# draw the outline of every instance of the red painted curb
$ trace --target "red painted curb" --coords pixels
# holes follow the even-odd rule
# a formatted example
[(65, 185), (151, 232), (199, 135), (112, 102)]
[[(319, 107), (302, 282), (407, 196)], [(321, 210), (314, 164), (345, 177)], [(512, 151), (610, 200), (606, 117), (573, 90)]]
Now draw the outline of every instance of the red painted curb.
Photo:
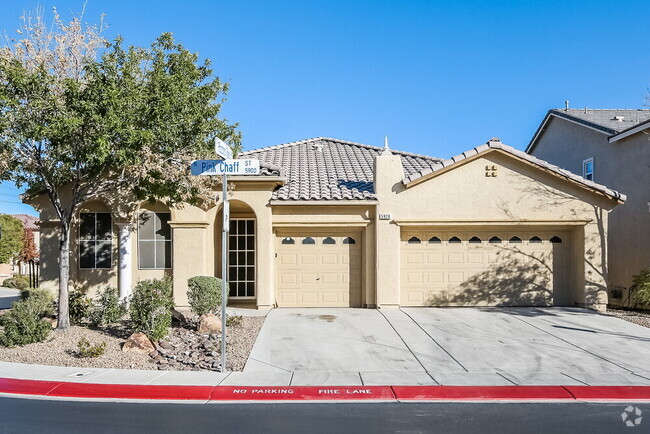
[(210, 401), (259, 401), (282, 400), (320, 400), (392, 400), (396, 399), (390, 386), (294, 386), (281, 387), (219, 386), (214, 388)]
[(645, 401), (650, 400), (650, 386), (564, 386), (577, 400), (586, 400), (590, 401), (601, 400), (606, 400)]
[(650, 386), (292, 386), (282, 387), (142, 385), (78, 383), (0, 378), (0, 393), (78, 398), (97, 399), (178, 400), (215, 401), (335, 401), (355, 400), (448, 401), (532, 401), (555, 400), (573, 401), (577, 400), (590, 401), (650, 401)]
[(35, 395), (46, 395), (60, 384), (60, 382), (42, 381), (27, 380), (6, 378), (0, 378), (0, 393), (24, 394)]
[(392, 386), (395, 396), (397, 400), (476, 400), (574, 400), (573, 396), (562, 386)]
[(197, 400), (208, 401), (212, 392), (213, 386), (185, 386), (141, 385), (107, 384), (77, 383), (63, 382), (47, 395), (62, 397), (93, 398), (128, 399), (153, 400)]

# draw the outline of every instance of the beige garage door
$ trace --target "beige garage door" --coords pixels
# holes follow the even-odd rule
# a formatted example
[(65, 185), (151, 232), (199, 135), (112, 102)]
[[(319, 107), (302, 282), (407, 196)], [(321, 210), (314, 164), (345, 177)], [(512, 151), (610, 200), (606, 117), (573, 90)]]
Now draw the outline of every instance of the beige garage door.
[(505, 305), (524, 306), (573, 305), (571, 268), (573, 245), (570, 231), (527, 230), (517, 231), (444, 231), (421, 230), (402, 232), (401, 255), (401, 304), (405, 306), (460, 306), (464, 305), (493, 306)]
[(276, 299), (279, 307), (359, 307), (361, 303), (361, 240), (359, 235), (349, 234), (307, 233), (299, 236), (286, 234), (277, 237), (277, 280)]

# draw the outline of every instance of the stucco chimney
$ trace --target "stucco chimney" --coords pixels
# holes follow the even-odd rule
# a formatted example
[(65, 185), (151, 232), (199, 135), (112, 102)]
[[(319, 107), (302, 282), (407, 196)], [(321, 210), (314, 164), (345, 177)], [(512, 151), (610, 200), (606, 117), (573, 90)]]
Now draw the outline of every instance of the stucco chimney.
[(383, 150), (375, 156), (374, 165), (374, 188), (378, 200), (375, 217), (375, 252), (376, 256), (375, 269), (376, 306), (380, 308), (395, 308), (399, 307), (400, 281), (399, 273), (400, 257), (400, 228), (393, 220), (398, 217), (397, 201), (398, 193), (404, 189), (402, 182), (404, 175), (400, 156), (392, 153), (386, 145)]
[(404, 177), (404, 173), (400, 156), (393, 154), (389, 148), (385, 147), (382, 151), (375, 156), (374, 165), (374, 186), (375, 192), (380, 200), (379, 196), (391, 193), (395, 184), (401, 182)]

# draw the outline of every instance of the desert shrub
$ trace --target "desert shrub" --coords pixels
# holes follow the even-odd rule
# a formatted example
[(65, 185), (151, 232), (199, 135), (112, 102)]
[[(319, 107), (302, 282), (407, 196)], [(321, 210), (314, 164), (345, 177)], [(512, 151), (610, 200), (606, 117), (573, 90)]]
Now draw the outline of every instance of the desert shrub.
[(93, 300), (89, 315), (89, 319), (92, 324), (96, 326), (101, 326), (118, 322), (126, 314), (127, 310), (126, 305), (119, 298), (119, 294), (117, 288), (111, 287), (107, 287), (103, 290), (99, 291), (97, 297)]
[(83, 337), (77, 342), (77, 356), (81, 358), (96, 358), (104, 354), (106, 347), (106, 343), (104, 342), (97, 344), (93, 345), (89, 342), (87, 338)]
[(639, 274), (633, 276), (633, 282), (637, 289), (636, 296), (636, 300), (644, 304), (650, 304), (650, 268), (647, 268), (640, 271)]
[(43, 307), (42, 300), (36, 297), (30, 297), (26, 299), (14, 302), (10, 311), (0, 317), (0, 324), (4, 329), (0, 335), (0, 344), (9, 347), (26, 345), (31, 343), (40, 342), (46, 339), (51, 329), (51, 324), (43, 320)]
[(49, 290), (36, 288), (22, 290), (20, 296), (21, 300), (26, 301), (30, 301), (36, 308), (40, 309), (41, 316), (54, 316), (55, 308), (54, 296)]
[(76, 289), (69, 292), (69, 317), (71, 324), (79, 324), (89, 317), (91, 305), (91, 299), (84, 294), (81, 290)]
[(226, 323), (227, 327), (236, 326), (238, 326), (242, 324), (243, 318), (241, 315), (227, 315), (226, 319)]
[(167, 277), (163, 279), (155, 279), (140, 281), (135, 287), (131, 296), (129, 310), (131, 327), (133, 332), (143, 332), (151, 339), (156, 340), (165, 337), (171, 324), (172, 315), (172, 311), (174, 304), (172, 297), (172, 281)]
[(5, 279), (2, 284), (2, 286), (9, 288), (23, 290), (29, 288), (29, 279), (23, 276), (16, 276), (11, 278)]
[(192, 311), (198, 315), (202, 315), (215, 312), (217, 307), (221, 305), (222, 293), (222, 280), (213, 276), (196, 276), (188, 279), (188, 290), (187, 294), (189, 303)]

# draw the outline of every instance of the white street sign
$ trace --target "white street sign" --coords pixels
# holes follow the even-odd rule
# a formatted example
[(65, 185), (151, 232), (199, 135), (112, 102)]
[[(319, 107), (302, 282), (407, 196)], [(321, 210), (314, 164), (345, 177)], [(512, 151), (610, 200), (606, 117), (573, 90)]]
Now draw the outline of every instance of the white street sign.
[(191, 174), (195, 176), (204, 175), (258, 175), (260, 171), (259, 159), (227, 159), (225, 160), (197, 160), (191, 163)]
[(233, 159), (233, 154), (232, 150), (229, 145), (228, 145), (220, 139), (217, 137), (215, 137), (214, 142), (215, 149), (215, 153), (219, 156), (225, 159)]

